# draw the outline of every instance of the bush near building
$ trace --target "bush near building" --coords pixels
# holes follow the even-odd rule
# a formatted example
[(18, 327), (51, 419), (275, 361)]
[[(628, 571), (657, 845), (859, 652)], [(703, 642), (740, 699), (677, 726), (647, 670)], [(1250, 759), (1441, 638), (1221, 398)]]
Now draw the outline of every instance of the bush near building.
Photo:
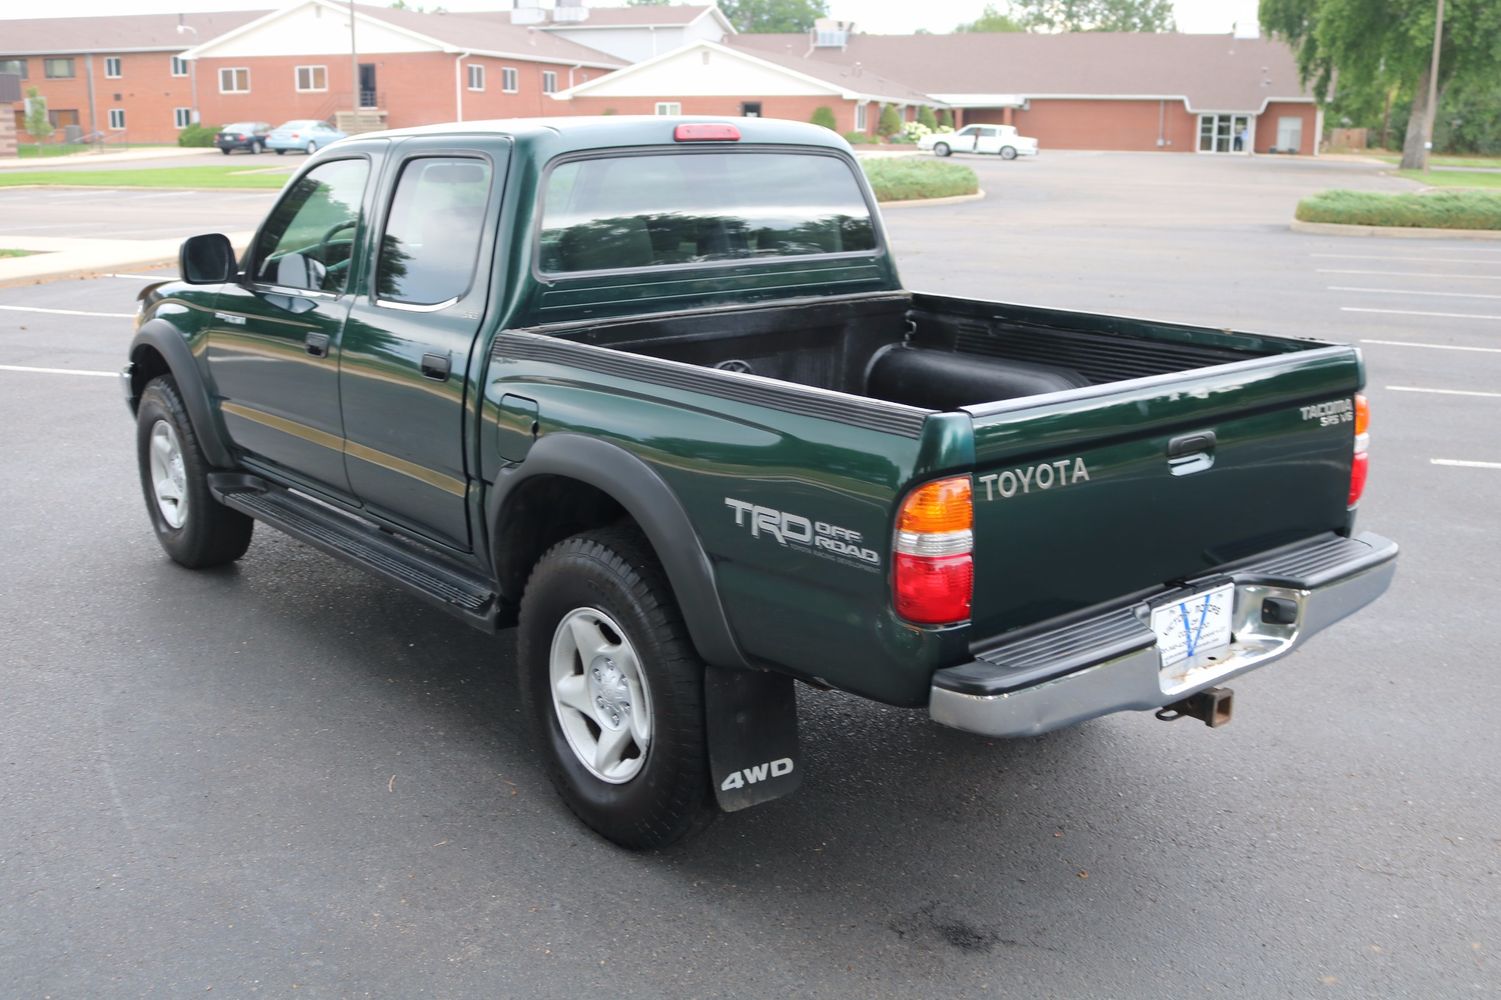
[(924, 126), (931, 132), (938, 128), (938, 120), (932, 108), (928, 105), (924, 105), (919, 108), (917, 117), (917, 121)]
[(183, 147), (209, 147), (214, 145), (215, 137), (219, 131), (219, 126), (207, 126), (199, 123), (189, 125), (181, 130), (178, 137), (178, 146)]
[(902, 130), (902, 120), (894, 105), (887, 104), (882, 106), (877, 126), (877, 133), (884, 137), (891, 137)]
[(1501, 230), (1501, 195), (1487, 192), (1438, 192), (1419, 194), (1384, 194), (1331, 189), (1304, 199), (1297, 206), (1295, 217), (1304, 222), (1407, 228), (1434, 228), (1480, 230)]
[(837, 131), (837, 123), (833, 110), (827, 106), (819, 106), (814, 110), (810, 119), (811, 124), (822, 126), (832, 131)]

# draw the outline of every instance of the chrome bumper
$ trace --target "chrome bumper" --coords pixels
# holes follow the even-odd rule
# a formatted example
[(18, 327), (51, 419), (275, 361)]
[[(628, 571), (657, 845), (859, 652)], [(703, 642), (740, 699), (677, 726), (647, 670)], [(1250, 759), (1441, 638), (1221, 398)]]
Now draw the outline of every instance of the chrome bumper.
[(1035, 735), (1122, 710), (1154, 710), (1264, 665), (1292, 651), (1307, 638), (1374, 601), (1388, 588), (1396, 570), (1397, 544), (1367, 532), (1351, 539), (1332, 535), (1258, 555), (1161, 595), (1195, 592), (1217, 582), (1234, 582), (1235, 590), (1231, 646), (1162, 669), (1155, 636), (1148, 624), (1152, 600), (1122, 607), (1003, 643), (981, 653), (974, 662), (935, 673), (929, 709), (934, 721), (962, 730), (998, 737)]

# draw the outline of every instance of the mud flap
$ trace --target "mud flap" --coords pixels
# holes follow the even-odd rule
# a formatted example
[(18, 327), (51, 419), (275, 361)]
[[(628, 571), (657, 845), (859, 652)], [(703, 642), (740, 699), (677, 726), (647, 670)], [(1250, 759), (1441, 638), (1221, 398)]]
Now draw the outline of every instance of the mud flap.
[(729, 813), (778, 798), (795, 791), (801, 783), (801, 763), (798, 757), (797, 716), (794, 680), (784, 675), (712, 666), (705, 667), (705, 712), (711, 774), (719, 807)]

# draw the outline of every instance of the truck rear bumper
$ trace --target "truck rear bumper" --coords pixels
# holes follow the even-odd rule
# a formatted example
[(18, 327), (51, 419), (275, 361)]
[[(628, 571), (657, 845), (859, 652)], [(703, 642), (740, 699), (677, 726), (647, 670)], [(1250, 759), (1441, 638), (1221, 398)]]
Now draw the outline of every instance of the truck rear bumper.
[[(1154, 710), (1264, 665), (1290, 652), (1311, 636), (1376, 599), (1387, 589), (1395, 573), (1398, 545), (1376, 534), (1365, 533), (1352, 538), (1331, 535), (1264, 553), (1158, 595), (1042, 631), (1032, 631), (981, 652), (973, 662), (939, 671), (933, 677), (929, 709), (934, 721), (962, 730), (998, 737), (1035, 735), (1121, 710)], [(1234, 583), (1232, 644), (1163, 669), (1150, 621), (1150, 606), (1157, 598), (1196, 591), (1227, 582)]]

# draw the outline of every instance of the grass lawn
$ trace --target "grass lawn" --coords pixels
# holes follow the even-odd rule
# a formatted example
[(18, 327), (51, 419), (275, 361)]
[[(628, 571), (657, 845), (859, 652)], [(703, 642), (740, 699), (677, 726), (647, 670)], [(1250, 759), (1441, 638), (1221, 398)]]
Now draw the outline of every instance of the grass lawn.
[(1493, 173), (1473, 171), (1430, 171), (1400, 170), (1396, 173), (1402, 177), (1435, 187), (1486, 188), (1501, 188), (1501, 173)]
[(1384, 194), (1331, 189), (1305, 199), (1298, 204), (1295, 214), (1297, 219), (1307, 222), (1408, 228), (1413, 227), (1488, 230), (1501, 230), (1501, 192), (1461, 191), (1445, 191), (1417, 194)]
[(73, 155), (87, 151), (89, 147), (77, 144), (63, 145), (58, 144), (52, 145), (18, 144), (18, 158), (26, 159), (33, 158), (53, 158)]
[(32, 255), (38, 252), (14, 249), (0, 248), (0, 258), (21, 257)]
[[(1495, 157), (1464, 155), (1434, 154), (1430, 156), (1430, 165), (1454, 167), (1477, 167), (1501, 169), (1501, 157)], [(1402, 154), (1382, 151), (1368, 151), (1363, 155), (1368, 155), (1388, 163), (1397, 164), (1401, 162)]]
[(976, 193), (979, 189), (978, 177), (973, 170), (966, 166), (924, 158), (902, 157), (898, 158), (868, 158), (860, 160), (878, 200), (882, 202), (946, 197)]
[(265, 168), (246, 167), (243, 163), (219, 165), (146, 169), (43, 171), (0, 171), (0, 187), (30, 185), (53, 185), (109, 187), (188, 188), (235, 188), (280, 189), (287, 179), (287, 174), (247, 172)]

